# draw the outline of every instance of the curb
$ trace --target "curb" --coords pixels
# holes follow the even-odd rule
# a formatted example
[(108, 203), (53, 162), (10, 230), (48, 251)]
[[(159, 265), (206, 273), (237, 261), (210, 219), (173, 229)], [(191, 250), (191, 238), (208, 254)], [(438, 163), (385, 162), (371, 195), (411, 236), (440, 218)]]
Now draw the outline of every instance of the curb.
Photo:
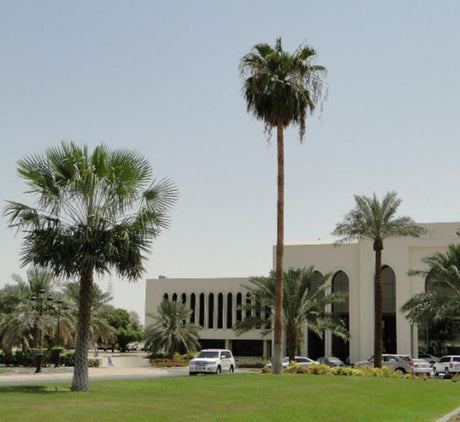
[(449, 422), (451, 419), (460, 414), (460, 407), (458, 407), (448, 414), (439, 419), (438, 419), (434, 422)]

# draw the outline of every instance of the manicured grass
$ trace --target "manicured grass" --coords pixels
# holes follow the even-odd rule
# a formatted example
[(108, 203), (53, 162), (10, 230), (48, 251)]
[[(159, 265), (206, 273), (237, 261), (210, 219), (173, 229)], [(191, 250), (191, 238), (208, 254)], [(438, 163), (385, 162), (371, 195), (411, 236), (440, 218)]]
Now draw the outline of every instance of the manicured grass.
[(0, 387), (0, 419), (9, 422), (61, 421), (72, 422), (96, 421), (100, 422), (187, 421), (241, 421), (248, 422), (265, 421), (296, 422), (300, 421), (325, 422), (386, 422), (432, 422), (460, 405), (460, 384), (445, 380), (418, 381), (402, 379), (299, 375), (276, 376), (259, 374), (236, 374), (232, 375), (163, 378), (127, 381), (93, 382), (89, 393), (73, 393), (68, 390), (68, 384), (14, 387)]

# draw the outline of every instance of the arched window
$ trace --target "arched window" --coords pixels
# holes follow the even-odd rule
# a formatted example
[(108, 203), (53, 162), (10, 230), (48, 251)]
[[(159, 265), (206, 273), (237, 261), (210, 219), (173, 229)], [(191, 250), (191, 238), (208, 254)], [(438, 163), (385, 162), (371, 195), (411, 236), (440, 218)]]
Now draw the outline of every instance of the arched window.
[(190, 316), (190, 321), (191, 323), (195, 323), (195, 314), (196, 298), (195, 293), (192, 293), (190, 297), (190, 307), (192, 311), (192, 312)]
[(396, 277), (394, 272), (391, 267), (385, 265), (382, 269), (383, 306), (383, 345), (384, 353), (396, 353), (397, 351), (396, 313)]
[(167, 293), (166, 292), (163, 296), (163, 300), (168, 301), (169, 299), (169, 297)]
[(177, 302), (177, 295), (175, 292), (172, 296), (172, 300), (173, 302)]
[(200, 299), (199, 308), (199, 325), (204, 328), (205, 324), (205, 297), (204, 293), (201, 293), (199, 299)]
[(208, 296), (208, 328), (210, 328), (210, 329), (214, 328), (214, 294), (212, 293), (211, 292)]
[(242, 321), (242, 293), (238, 293), (236, 297), (236, 309), (237, 307), (236, 314), (236, 320), (238, 321)]
[(217, 327), (218, 329), (222, 329), (223, 327), (223, 295), (224, 294), (220, 293), (218, 295), (217, 308), (218, 306), (217, 321)]
[(246, 317), (249, 318), (252, 316), (252, 300), (251, 295), (248, 291), (246, 294), (246, 300), (245, 304), (246, 308)]
[[(340, 293), (346, 296), (345, 301), (338, 303), (334, 303), (332, 306), (332, 312), (338, 316), (343, 322), (346, 328), (349, 329), (349, 300), (348, 296), (349, 292), (349, 279), (345, 272), (339, 271), (332, 277), (332, 293)], [(350, 343), (336, 336), (332, 336), (332, 354), (345, 361), (350, 358), (349, 344)]]
[(185, 306), (186, 302), (186, 295), (184, 292), (181, 296), (182, 304), (184, 304)]
[(233, 320), (232, 322), (233, 314), (233, 297), (232, 293), (228, 293), (227, 296), (227, 329), (231, 329), (233, 325)]
[(349, 292), (349, 279), (347, 275), (342, 271), (338, 271), (334, 276), (332, 280), (332, 293), (340, 293), (346, 295), (346, 299), (342, 302), (338, 303), (334, 303), (332, 307), (332, 312), (339, 314), (348, 314), (349, 310), (349, 300), (348, 296)]

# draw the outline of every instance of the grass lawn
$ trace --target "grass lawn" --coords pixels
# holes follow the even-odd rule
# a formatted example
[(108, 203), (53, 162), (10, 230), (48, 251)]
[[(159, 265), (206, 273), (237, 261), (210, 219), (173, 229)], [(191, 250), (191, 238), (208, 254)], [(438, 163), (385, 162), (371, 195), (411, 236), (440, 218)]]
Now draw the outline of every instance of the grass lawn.
[(163, 378), (124, 381), (92, 382), (90, 393), (71, 393), (68, 384), (51, 384), (40, 386), (22, 386), (0, 387), (0, 420), (7, 422), (33, 422), (54, 421), (76, 422), (93, 421), (101, 422), (186, 421), (236, 421), (240, 422), (265, 421), (359, 422), (363, 421), (376, 422), (431, 422), (460, 406), (460, 384), (445, 380), (418, 381), (401, 379), (329, 376), (291, 375), (276, 376), (259, 374), (236, 374), (233, 375)]

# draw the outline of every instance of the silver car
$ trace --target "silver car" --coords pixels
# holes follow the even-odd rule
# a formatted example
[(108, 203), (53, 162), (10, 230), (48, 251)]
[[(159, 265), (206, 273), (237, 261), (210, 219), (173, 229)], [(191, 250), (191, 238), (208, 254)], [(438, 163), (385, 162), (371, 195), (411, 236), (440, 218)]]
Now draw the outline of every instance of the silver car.
[(197, 356), (189, 362), (189, 375), (195, 375), (201, 373), (208, 373), (219, 374), (223, 372), (233, 373), (236, 367), (234, 358), (230, 350), (224, 349), (206, 349), (199, 352)]
[[(412, 371), (412, 361), (409, 355), (393, 354), (382, 354), (382, 366), (383, 366), (395, 371), (399, 371), (405, 374)], [(366, 361), (362, 361), (355, 363), (354, 367), (362, 367), (369, 366), (374, 367), (374, 361), (373, 356)]]
[(419, 359), (412, 359), (412, 364), (413, 364), (412, 368), (412, 372), (417, 375), (429, 375), (432, 373), (433, 369), (429, 362), (423, 358), (421, 359), (417, 358)]
[[(296, 356), (295, 355), (294, 360), (297, 366), (302, 367), (308, 367), (312, 364), (317, 363), (317, 362), (307, 357), (300, 356)], [(282, 365), (283, 369), (288, 367), (290, 362), (289, 357), (284, 357), (282, 360)], [(265, 366), (268, 368), (271, 368), (273, 364), (269, 363)]]

